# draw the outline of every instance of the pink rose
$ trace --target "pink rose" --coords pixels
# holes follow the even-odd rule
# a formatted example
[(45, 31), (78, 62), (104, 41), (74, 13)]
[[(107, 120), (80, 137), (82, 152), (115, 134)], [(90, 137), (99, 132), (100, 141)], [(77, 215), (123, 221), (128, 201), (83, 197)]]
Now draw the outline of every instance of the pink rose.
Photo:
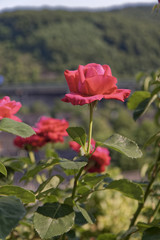
[[(86, 166), (86, 170), (89, 172), (96, 172), (100, 173), (105, 171), (107, 165), (108, 166), (110, 163), (111, 157), (110, 157), (108, 149), (101, 147), (97, 147), (95, 151), (94, 150), (95, 146), (95, 142), (93, 139), (91, 140), (92, 150), (91, 149), (90, 153), (94, 152), (88, 160), (88, 165)], [(69, 144), (72, 149), (77, 152), (80, 152), (80, 145), (74, 141), (70, 141), (70, 143)]]
[(107, 165), (108, 166), (110, 164), (111, 156), (110, 158), (108, 149), (101, 147), (97, 147), (95, 151), (91, 156), (88, 161), (88, 164), (87, 171), (93, 173), (93, 172), (97, 172), (100, 173), (105, 171)]
[[(80, 148), (81, 148), (80, 144), (78, 144), (78, 143), (74, 141), (70, 141), (69, 144), (70, 148), (71, 148), (75, 151), (79, 153), (80, 152)], [(96, 143), (94, 139), (91, 139), (91, 147), (90, 152), (91, 154), (94, 150), (95, 146)]]
[(126, 89), (118, 89), (116, 85), (117, 81), (117, 79), (113, 76), (112, 75), (110, 67), (107, 65), (102, 65), (94, 63), (91, 63), (84, 66), (80, 65), (79, 64), (78, 70), (71, 71), (67, 70), (64, 73), (66, 79), (69, 87), (70, 93), (65, 95), (65, 96), (62, 100), (62, 101), (71, 103), (74, 105), (81, 105), (88, 104), (92, 102), (97, 100), (101, 100), (102, 98), (107, 99), (114, 99), (118, 100), (123, 101), (128, 97), (131, 91), (132, 90)]
[(45, 138), (41, 136), (38, 134), (37, 134), (37, 130), (34, 128), (33, 128), (36, 133), (36, 134), (35, 134), (31, 136), (26, 138), (21, 138), (23, 137), (17, 136), (14, 140), (14, 145), (22, 149), (31, 150), (35, 151), (39, 148), (43, 146), (47, 143)]
[(20, 102), (13, 101), (12, 102), (8, 96), (4, 96), (6, 97), (3, 97), (3, 99), (0, 99), (0, 120), (4, 118), (10, 118), (16, 121), (21, 122), (21, 121), (22, 120), (17, 117), (13, 115), (16, 114), (19, 110), (21, 107), (22, 106)]
[(51, 142), (55, 142), (53, 143), (59, 142), (63, 142), (65, 136), (68, 136), (68, 134), (66, 130), (67, 129), (69, 125), (67, 121), (64, 119), (57, 119), (49, 117), (42, 116), (39, 121), (36, 125), (37, 131), (39, 135), (45, 137), (46, 141)]

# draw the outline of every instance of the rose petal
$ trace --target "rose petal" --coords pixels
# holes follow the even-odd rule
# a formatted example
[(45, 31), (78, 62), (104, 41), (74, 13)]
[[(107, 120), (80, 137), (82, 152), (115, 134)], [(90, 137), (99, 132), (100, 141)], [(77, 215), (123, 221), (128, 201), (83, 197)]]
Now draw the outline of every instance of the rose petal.
[(78, 90), (78, 82), (77, 75), (78, 71), (77, 70), (73, 71), (66, 70), (64, 73), (65, 77), (69, 87), (70, 92), (77, 92)]
[(82, 83), (85, 81), (84, 70), (84, 66), (83, 65), (79, 65), (78, 69), (79, 77), (79, 82)]
[(103, 65), (103, 67), (105, 71), (104, 76), (108, 76), (106, 75), (111, 76), (112, 76), (111, 67), (110, 69), (109, 65)]
[(81, 105), (88, 104), (92, 102), (97, 100), (101, 100), (103, 97), (103, 95), (96, 95), (88, 97), (84, 97), (78, 94), (70, 93), (72, 94), (66, 94), (64, 98), (62, 99), (61, 100), (65, 102), (69, 102), (74, 105)]
[(132, 90), (126, 89), (117, 89), (116, 91), (110, 94), (107, 94), (102, 97), (105, 99), (114, 99), (119, 100), (123, 102), (124, 102), (125, 99), (130, 95), (131, 91)]
[(116, 78), (111, 76), (107, 76), (105, 77), (101, 75), (102, 76), (97, 76), (90, 78), (86, 79), (86, 80), (83, 84), (79, 85), (79, 93), (86, 96), (90, 96), (102, 94), (108, 94), (115, 91), (117, 89), (116, 82), (117, 84), (117, 80)]

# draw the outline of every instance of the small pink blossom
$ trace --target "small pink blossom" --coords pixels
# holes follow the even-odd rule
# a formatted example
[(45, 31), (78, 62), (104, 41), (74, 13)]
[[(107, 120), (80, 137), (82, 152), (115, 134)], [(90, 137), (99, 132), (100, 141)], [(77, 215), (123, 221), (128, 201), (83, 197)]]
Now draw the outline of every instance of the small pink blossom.
[(13, 115), (16, 114), (19, 110), (21, 107), (22, 106), (20, 102), (17, 102), (13, 100), (12, 102), (10, 99), (10, 97), (6, 96), (1, 99), (0, 100), (0, 120), (4, 118), (9, 118), (19, 122), (21, 122), (21, 119), (20, 119), (16, 116)]

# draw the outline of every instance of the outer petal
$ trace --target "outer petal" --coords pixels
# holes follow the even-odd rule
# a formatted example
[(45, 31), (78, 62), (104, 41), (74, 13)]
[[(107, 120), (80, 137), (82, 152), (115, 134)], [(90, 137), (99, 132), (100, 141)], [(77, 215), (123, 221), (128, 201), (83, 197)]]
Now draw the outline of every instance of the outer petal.
[(78, 81), (79, 81), (77, 77), (78, 73), (78, 72), (77, 70), (73, 71), (66, 70), (64, 73), (66, 79), (70, 92), (77, 92), (78, 90)]
[(21, 122), (22, 122), (22, 120), (16, 116), (12, 115), (10, 118), (16, 121)]
[(104, 76), (108, 76), (106, 75), (112, 76), (111, 67), (110, 69), (109, 65), (102, 65), (104, 70), (105, 70)]
[(125, 99), (128, 98), (129, 94), (130, 96), (131, 90), (129, 89), (117, 89), (116, 91), (110, 94), (106, 94), (102, 97), (105, 99), (114, 99), (119, 100), (123, 102), (124, 102)]
[(86, 81), (80, 86), (79, 87), (79, 93), (83, 95), (90, 96), (101, 94), (108, 94), (115, 91), (117, 89), (116, 82), (117, 84), (117, 79), (114, 77), (110, 76), (106, 76), (106, 77), (101, 75), (90, 78), (86, 79)]
[(83, 83), (85, 80), (84, 70), (84, 66), (83, 65), (79, 65), (78, 69), (79, 77), (79, 83)]
[(62, 99), (61, 100), (65, 102), (69, 102), (74, 105), (81, 105), (88, 104), (92, 102), (97, 100), (101, 100), (103, 97), (103, 95), (96, 95), (88, 97), (84, 97), (78, 94), (70, 93), (72, 94), (66, 94), (64, 98)]
[(10, 107), (10, 111), (12, 115), (13, 114), (17, 113), (22, 106), (22, 104), (20, 102), (12, 101), (11, 102), (6, 104), (6, 106)]

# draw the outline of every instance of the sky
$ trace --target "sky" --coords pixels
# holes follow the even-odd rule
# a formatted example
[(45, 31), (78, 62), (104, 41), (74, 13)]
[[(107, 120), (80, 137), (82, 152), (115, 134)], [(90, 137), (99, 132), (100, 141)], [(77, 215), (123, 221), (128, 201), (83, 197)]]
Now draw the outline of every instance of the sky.
[(20, 7), (28, 7), (28, 8), (48, 6), (53, 7), (60, 7), (79, 8), (93, 8), (91, 9), (100, 8), (106, 8), (115, 7), (127, 4), (141, 4), (139, 3), (147, 4), (151, 3), (152, 5), (157, 4), (157, 1), (155, 0), (0, 0), (0, 11), (6, 9), (8, 9)]

